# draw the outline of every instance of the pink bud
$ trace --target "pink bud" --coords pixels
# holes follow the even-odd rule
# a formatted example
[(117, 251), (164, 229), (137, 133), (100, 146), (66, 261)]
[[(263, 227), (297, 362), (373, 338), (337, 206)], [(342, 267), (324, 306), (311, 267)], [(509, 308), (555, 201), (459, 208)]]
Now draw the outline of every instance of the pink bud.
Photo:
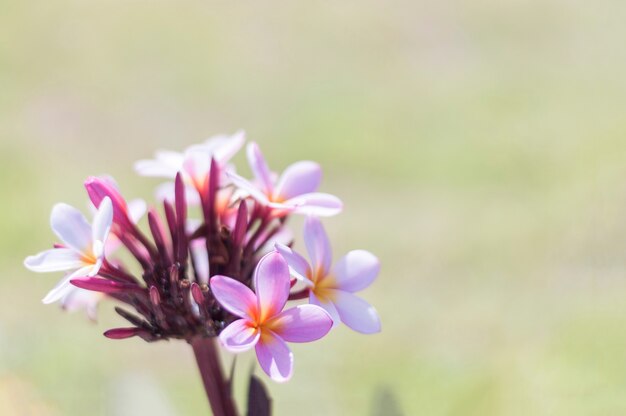
[(90, 177), (85, 181), (85, 187), (92, 202), (97, 208), (105, 197), (109, 197), (112, 200), (114, 221), (120, 226), (124, 227), (133, 228), (132, 223), (128, 216), (128, 211), (127, 204), (112, 180), (106, 178)]
[(79, 278), (70, 280), (70, 283), (77, 287), (82, 289), (106, 293), (117, 293), (129, 291), (142, 291), (142, 288), (136, 285), (127, 283), (123, 283), (101, 278), (93, 277), (87, 277), (83, 278)]
[(196, 283), (195, 282), (191, 284), (191, 290), (192, 296), (195, 302), (200, 305), (203, 304), (203, 303), (205, 299), (200, 286)]
[(155, 286), (151, 286), (149, 292), (150, 299), (152, 304), (155, 306), (159, 306), (161, 302), (160, 295), (157, 288)]
[(129, 328), (116, 328), (105, 331), (103, 335), (108, 338), (113, 339), (124, 339), (132, 337), (138, 335), (141, 330), (141, 328), (131, 327)]

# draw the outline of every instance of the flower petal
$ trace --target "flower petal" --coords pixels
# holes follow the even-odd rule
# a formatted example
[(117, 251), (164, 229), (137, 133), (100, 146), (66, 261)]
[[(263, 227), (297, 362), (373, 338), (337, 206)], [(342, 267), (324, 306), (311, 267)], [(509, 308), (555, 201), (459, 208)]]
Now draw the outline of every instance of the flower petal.
[(284, 258), (278, 252), (274, 251), (264, 256), (259, 262), (255, 270), (254, 277), (254, 281), (260, 315), (260, 322), (270, 318), (282, 310), (288, 298), (290, 287), (290, 277), (288, 265)]
[(189, 248), (192, 256), (194, 269), (200, 283), (204, 284), (208, 284), (210, 269), (209, 259), (206, 248), (206, 239), (195, 239), (190, 242)]
[(228, 350), (234, 353), (242, 352), (250, 349), (257, 344), (260, 336), (260, 331), (249, 324), (248, 319), (240, 319), (233, 322), (223, 329), (219, 336), (222, 345)]
[(319, 298), (311, 291), (309, 294), (309, 303), (320, 307), (324, 309), (328, 313), (331, 318), (333, 322), (333, 327), (338, 326), (341, 322), (341, 318), (340, 320), (339, 314), (334, 304), (329, 300), (323, 300)]
[(24, 264), (29, 270), (37, 272), (49, 272), (73, 270), (83, 267), (84, 263), (81, 259), (80, 254), (73, 250), (68, 248), (56, 248), (41, 252), (34, 256), (30, 256), (25, 259)]
[(61, 203), (55, 205), (52, 210), (50, 220), (51, 227), (57, 236), (69, 247), (79, 252), (84, 253), (91, 249), (91, 226), (87, 220), (81, 212), (75, 208), (66, 204)]
[(145, 201), (141, 199), (135, 199), (128, 202), (128, 211), (130, 219), (133, 223), (137, 224), (146, 212), (147, 210), (147, 205)]
[(329, 314), (321, 307), (314, 305), (299, 305), (282, 312), (270, 321), (268, 324), (272, 331), (288, 342), (298, 342), (296, 343), (311, 342), (320, 339), (328, 333), (333, 325), (333, 320)]
[(135, 163), (134, 166), (135, 171), (140, 175), (144, 176), (157, 177), (173, 178), (176, 176), (177, 172), (181, 170), (184, 158), (182, 154), (177, 152), (161, 150), (156, 152), (154, 160), (140, 160)]
[(237, 316), (254, 320), (257, 314), (257, 298), (253, 292), (245, 285), (229, 277), (217, 275), (210, 278), (210, 287), (217, 301), (227, 310)]
[(309, 161), (300, 161), (288, 166), (282, 174), (275, 189), (274, 194), (276, 200), (287, 200), (303, 194), (311, 193), (317, 190), (321, 182), (322, 176), (322, 172), (320, 167), (317, 163)]
[(265, 205), (269, 204), (269, 200), (267, 196), (252, 183), (246, 179), (240, 176), (233, 172), (226, 172), (226, 174), (231, 181), (238, 187), (244, 191), (250, 194), (253, 198), (257, 200), (261, 203)]
[(216, 161), (223, 165), (229, 161), (241, 148), (245, 141), (245, 132), (242, 130), (240, 130), (231, 136), (220, 136), (214, 140), (218, 141), (218, 145), (214, 152), (214, 156)]
[[(175, 198), (175, 182), (166, 182), (156, 187), (155, 194), (157, 200), (162, 201), (167, 201), (170, 203), (174, 204)], [(200, 197), (197, 190), (192, 186), (185, 186), (185, 199), (188, 206), (196, 206), (200, 205)]]
[(311, 216), (306, 219), (304, 226), (304, 238), (314, 274), (321, 277), (328, 275), (332, 261), (332, 250), (326, 233), (320, 220)]
[(70, 282), (73, 278), (84, 276), (88, 274), (91, 270), (93, 266), (87, 266), (89, 267), (84, 267), (74, 272), (67, 275), (57, 283), (53, 289), (46, 295), (42, 301), (44, 304), (48, 304), (53, 303), (61, 299), (73, 290), (74, 286)]
[(63, 309), (69, 312), (73, 312), (81, 309), (85, 310), (87, 315), (92, 321), (96, 321), (97, 317), (97, 307), (99, 303), (105, 296), (104, 294), (92, 291), (80, 289), (71, 285), (71, 291), (69, 288), (66, 294), (61, 298), (60, 303)]
[(262, 185), (264, 193), (268, 195), (271, 195), (273, 191), (273, 184), (271, 172), (261, 152), (259, 146), (254, 142), (250, 142), (247, 147), (247, 153), (248, 161), (255, 177)]
[(339, 214), (343, 208), (343, 204), (340, 199), (333, 195), (322, 193), (309, 193), (285, 201), (284, 204), (294, 207), (294, 211), (299, 214), (319, 216), (322, 217), (333, 216)]
[(334, 303), (342, 322), (353, 330), (366, 334), (376, 333), (381, 331), (381, 324), (378, 314), (375, 309), (364, 300), (348, 292), (339, 290), (335, 290), (333, 294)]
[(332, 274), (336, 277), (337, 283), (337, 288), (349, 292), (357, 292), (369, 286), (374, 281), (380, 270), (380, 264), (376, 256), (369, 252), (364, 250), (354, 250), (349, 252), (334, 265)]
[(275, 248), (283, 257), (288, 263), (291, 275), (297, 279), (305, 282), (310, 285), (312, 285), (312, 283), (307, 276), (310, 275), (311, 269), (307, 261), (299, 254), (289, 247), (282, 244), (275, 244)]
[(262, 369), (269, 375), (271, 379), (277, 382), (284, 382), (289, 380), (293, 371), (293, 355), (286, 343), (278, 336), (267, 329), (262, 335), (255, 348), (258, 361)]
[[(94, 218), (92, 228), (92, 237), (94, 244), (94, 254), (99, 258), (102, 254), (103, 246), (107, 239), (113, 220), (113, 208), (111, 200), (109, 197), (105, 197), (102, 201)], [(101, 252), (96, 252), (96, 241), (102, 245), (102, 250), (97, 250)]]

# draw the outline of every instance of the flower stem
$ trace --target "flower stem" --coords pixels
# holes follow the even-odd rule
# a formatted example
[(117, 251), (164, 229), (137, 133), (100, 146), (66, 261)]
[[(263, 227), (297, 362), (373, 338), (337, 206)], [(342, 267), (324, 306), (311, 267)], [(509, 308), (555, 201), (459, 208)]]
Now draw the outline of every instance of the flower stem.
[(216, 343), (216, 338), (208, 338), (198, 337), (191, 340), (191, 343), (209, 402), (214, 416), (237, 416), (234, 402), (229, 384), (224, 375), (219, 358)]

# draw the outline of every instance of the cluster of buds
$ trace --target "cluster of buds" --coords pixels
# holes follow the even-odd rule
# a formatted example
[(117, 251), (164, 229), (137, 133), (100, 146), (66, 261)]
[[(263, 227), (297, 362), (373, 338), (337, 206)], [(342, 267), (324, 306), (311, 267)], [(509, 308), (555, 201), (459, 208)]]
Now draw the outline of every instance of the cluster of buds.
[[(256, 142), (247, 144), (247, 157), (255, 179), (248, 180), (238, 175), (229, 161), (244, 145), (244, 134), (238, 133), (231, 136), (219, 136), (188, 148), (184, 152), (160, 151), (153, 159), (136, 162), (135, 169), (140, 175), (167, 178), (172, 181), (159, 186), (156, 193), (163, 212), (140, 201), (126, 201), (115, 182), (110, 177), (89, 177), (85, 183), (93, 214), (91, 224), (78, 209), (65, 204), (55, 204), (51, 214), (51, 226), (60, 241), (52, 248), (25, 259), (25, 266), (35, 272), (65, 272), (65, 276), (43, 299), (44, 303), (59, 302), (67, 310), (85, 309), (94, 320), (98, 302), (107, 298), (118, 301), (117, 313), (129, 322), (130, 326), (108, 330), (103, 335), (112, 339), (139, 337), (147, 342), (180, 338), (192, 344), (197, 340), (217, 337), (226, 350), (237, 353), (254, 348), (261, 368), (275, 381), (288, 381), (293, 369), (293, 356), (286, 342), (311, 342), (324, 336), (340, 322), (360, 333), (380, 332), (380, 321), (374, 308), (354, 294), (371, 284), (378, 274), (379, 264), (375, 256), (364, 250), (351, 251), (333, 265), (329, 241), (319, 218), (339, 214), (343, 205), (337, 197), (317, 191), (321, 181), (321, 170), (318, 164), (308, 161), (293, 163), (280, 175), (271, 172)], [(306, 215), (303, 235), (309, 260), (292, 249), (292, 235), (286, 222), (292, 214)], [(122, 246), (131, 254), (132, 264), (124, 264), (115, 254)], [(137, 225), (147, 210), (147, 228)], [(287, 301), (296, 301), (296, 306), (285, 309)]]

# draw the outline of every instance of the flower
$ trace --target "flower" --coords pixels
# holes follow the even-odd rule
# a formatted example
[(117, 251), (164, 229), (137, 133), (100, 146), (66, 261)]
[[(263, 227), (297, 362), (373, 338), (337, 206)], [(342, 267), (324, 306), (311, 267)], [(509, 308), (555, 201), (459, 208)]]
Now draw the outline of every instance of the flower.
[(321, 168), (317, 163), (309, 161), (300, 161), (288, 166), (278, 178), (271, 172), (257, 144), (253, 142), (247, 145), (247, 155), (250, 166), (256, 179), (256, 184), (232, 172), (226, 172), (227, 176), (238, 186), (247, 192), (260, 203), (273, 209), (275, 215), (280, 216), (290, 212), (320, 216), (332, 216), (338, 214), (343, 206), (341, 201), (333, 195), (315, 192), (320, 184), (322, 176)]
[(375, 309), (364, 300), (353, 294), (366, 288), (375, 280), (380, 268), (379, 260), (367, 250), (354, 250), (349, 252), (332, 267), (332, 252), (326, 233), (320, 221), (313, 217), (308, 217), (304, 226), (304, 238), (311, 264), (300, 255), (287, 246), (277, 244), (276, 248), (288, 262), (292, 275), (309, 286), (309, 297), (310, 303), (323, 307), (332, 317), (335, 323), (342, 322), (355, 331), (368, 334), (379, 332), (381, 328), (380, 319)]
[(290, 287), (290, 279), (288, 265), (281, 255), (275, 251), (263, 257), (259, 262), (254, 274), (256, 295), (250, 288), (231, 278), (219, 275), (211, 278), (210, 283), (211, 289), (218, 302), (227, 310), (236, 316), (241, 318), (231, 323), (218, 335), (225, 348), (232, 352), (239, 353), (255, 347), (257, 358), (263, 370), (274, 380), (280, 382), (286, 381), (291, 377), (293, 369), (293, 355), (285, 342), (309, 342), (314, 341), (326, 335), (332, 326), (332, 318), (321, 308), (314, 305), (301, 305), (282, 311), (288, 299)]
[(111, 200), (106, 196), (102, 201), (90, 225), (82, 213), (75, 208), (66, 204), (61, 203), (54, 206), (52, 211), (50, 220), (52, 228), (63, 244), (54, 248), (26, 258), (23, 264), (29, 269), (36, 272), (44, 272), (65, 271), (70, 272), (44, 297), (43, 302), (48, 304), (62, 299), (75, 289), (69, 281), (77, 277), (97, 275), (104, 261), (104, 249), (113, 219), (113, 209)]
[[(135, 171), (143, 176), (168, 178), (172, 179), (181, 171), (183, 180), (188, 189), (187, 198), (188, 202), (195, 205), (199, 204), (198, 193), (203, 194), (207, 185), (210, 171), (211, 159), (215, 159), (219, 166), (223, 168), (242, 146), (245, 140), (245, 135), (243, 131), (238, 131), (233, 136), (222, 135), (211, 137), (201, 144), (193, 145), (185, 149), (182, 153), (170, 151), (157, 151), (153, 160), (140, 160), (135, 163)], [(168, 182), (157, 188), (157, 196), (161, 199), (173, 200), (174, 183)], [(197, 191), (193, 193), (193, 187)]]

